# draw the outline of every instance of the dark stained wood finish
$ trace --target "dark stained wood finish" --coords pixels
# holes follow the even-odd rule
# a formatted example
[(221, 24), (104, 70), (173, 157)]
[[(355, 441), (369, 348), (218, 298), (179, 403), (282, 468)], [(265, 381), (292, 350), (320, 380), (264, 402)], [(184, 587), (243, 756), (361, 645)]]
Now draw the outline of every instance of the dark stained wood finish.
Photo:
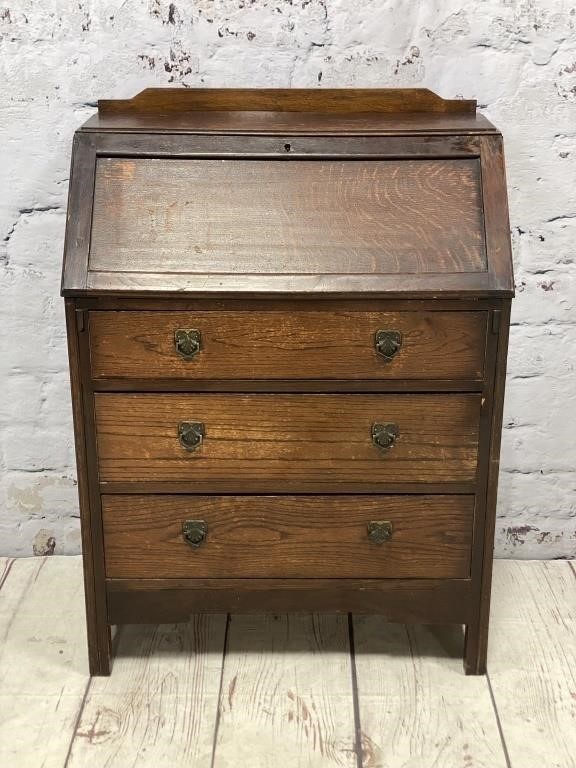
[[(469, 496), (295, 496), (103, 496), (103, 519), (106, 555), (106, 573), (109, 578), (403, 578), (468, 578), (470, 574), (470, 554), (475, 497)], [(208, 527), (207, 540), (197, 548), (191, 547), (182, 536), (182, 523), (188, 519), (205, 521)], [(392, 538), (383, 544), (374, 544), (368, 539), (367, 525), (370, 520), (387, 520), (393, 524)]]
[(480, 168), (477, 160), (355, 161), (245, 161), (103, 158), (97, 162), (89, 269), (95, 272), (129, 272), (193, 274), (270, 274), (274, 275), (475, 273), (486, 271), (484, 229), (480, 199)]
[[(425, 91), (311, 91), (148, 91), (127, 102), (106, 102), (74, 139), (62, 290), (66, 297), (84, 555), (90, 667), (94, 674), (110, 673), (110, 623), (188, 620), (192, 611), (329, 611), (378, 612), (391, 621), (465, 624), (465, 670), (476, 675), (485, 670), (499, 450), (510, 305), (514, 293), (502, 139), (497, 129), (475, 111), (473, 102), (447, 102)], [(172, 357), (165, 318), (180, 316), (190, 328), (203, 323), (205, 353), (187, 366)], [(372, 347), (372, 320), (378, 316), (404, 323), (405, 348), (391, 365), (376, 361)], [(381, 561), (358, 536), (371, 505), (395, 514), (395, 533)], [(178, 536), (179, 514), (210, 511), (209, 541), (197, 553), (185, 548)], [(203, 420), (207, 439), (198, 452), (186, 453), (177, 442), (176, 425), (180, 420)], [(396, 445), (384, 455), (370, 442), (372, 421), (398, 421), (401, 434)], [(131, 578), (105, 578), (105, 563), (112, 574), (132, 574)], [(248, 494), (277, 494), (272, 500)]]
[[(68, 280), (65, 266), (62, 294), (66, 296), (122, 296), (126, 298), (160, 296), (180, 299), (184, 296), (252, 299), (256, 296), (267, 298), (295, 297), (340, 298), (446, 298), (513, 296), (513, 280), (502, 281), (507, 266), (499, 266), (487, 248), (488, 268), (487, 272), (447, 274), (377, 274), (369, 275), (203, 274), (193, 275), (170, 273), (93, 272), (88, 269), (88, 241), (84, 239), (72, 253), (79, 280)], [(74, 216), (69, 216), (68, 229), (78, 226), (89, 233), (92, 219), (92, 198), (94, 183), (94, 165), (97, 154), (120, 157), (208, 158), (212, 157), (279, 159), (286, 161), (307, 157), (353, 159), (368, 157), (377, 159), (437, 157), (441, 158), (480, 157), (482, 145), (478, 136), (428, 136), (419, 138), (406, 136), (372, 137), (368, 136), (338, 137), (305, 136), (296, 138), (264, 136), (207, 136), (192, 135), (99, 133), (88, 136), (93, 143), (89, 146), (79, 141), (76, 153), (82, 156), (77, 188), (82, 191), (82, 205), (75, 199)], [(291, 148), (290, 154), (285, 151), (287, 140)], [(496, 184), (501, 186), (505, 183), (502, 177)]]
[(98, 100), (98, 113), (176, 113), (212, 110), (234, 112), (248, 110), (271, 112), (293, 111), (303, 113), (308, 112), (341, 113), (382, 112), (393, 113), (414, 112), (437, 113), (475, 113), (477, 101), (460, 99), (454, 100), (444, 99), (425, 88), (376, 89), (296, 89), (241, 89), (225, 88), (221, 89), (201, 88), (181, 89), (147, 88), (128, 100)]
[(89, 249), (91, 226), (91, 214), (96, 162), (95, 140), (93, 136), (76, 133), (73, 142), (64, 251), (61, 287), (63, 293), (86, 289), (87, 261)]
[[(337, 491), (340, 483), (379, 485), (385, 490), (386, 483), (473, 482), (476, 475), (481, 395), (473, 394), (430, 395), (355, 395), (125, 394), (95, 394), (100, 481), (159, 481), (204, 483), (204, 488), (250, 491), (253, 485), (260, 491), (281, 492), (287, 482)], [(188, 451), (181, 447), (176, 433), (180, 422), (202, 422), (205, 426), (204, 442), (196, 451)], [(401, 433), (392, 449), (384, 452), (372, 443), (371, 428), (374, 422), (397, 423)]]
[[(91, 312), (89, 316), (92, 377), (98, 378), (211, 380), (266, 379), (341, 379), (351, 381), (365, 379), (437, 379), (479, 381), (483, 378), (487, 312), (401, 312), (293, 311), (288, 314), (281, 310), (274, 311), (122, 312)], [(201, 333), (201, 351), (191, 360), (183, 359), (175, 349), (174, 332), (180, 329), (198, 329)], [(376, 353), (375, 332), (384, 329), (401, 331), (402, 348), (389, 363)]]
[(183, 113), (123, 113), (107, 112), (94, 115), (82, 127), (83, 132), (164, 133), (166, 134), (243, 135), (248, 136), (262, 134), (282, 136), (407, 136), (416, 135), (483, 135), (496, 134), (497, 130), (484, 116), (471, 113), (329, 113), (262, 112), (248, 111), (236, 112), (232, 124), (229, 112), (203, 112), (196, 111)]
[(107, 675), (110, 671), (110, 631), (108, 626), (104, 574), (103, 552), (98, 502), (95, 493), (94, 472), (96, 468), (92, 448), (90, 409), (86, 407), (87, 394), (82, 382), (83, 356), (86, 347), (82, 345), (79, 336), (83, 336), (83, 310), (76, 310), (73, 302), (68, 300), (65, 305), (74, 429), (79, 502), (80, 510), (88, 649), (90, 675)]
[(470, 580), (415, 580), (259, 579), (135, 580), (111, 579), (107, 581), (108, 617), (109, 623), (163, 623), (188, 621), (193, 612), (219, 613), (223, 612), (244, 613), (283, 612), (378, 613), (390, 621), (408, 623), (416, 622), (429, 624), (466, 623), (475, 613)]
[(497, 311), (497, 325), (494, 329), (497, 340), (495, 354), (494, 381), (490, 391), (490, 423), (485, 431), (488, 458), (485, 469), (486, 478), (486, 487), (479, 489), (485, 510), (478, 529), (481, 538), (477, 551), (481, 562), (478, 576), (475, 580), (479, 609), (472, 622), (467, 624), (466, 633), (464, 666), (467, 674), (482, 674), (486, 673), (493, 555), (493, 546), (495, 529), (501, 438), (510, 322), (511, 302), (502, 302), (502, 308)]

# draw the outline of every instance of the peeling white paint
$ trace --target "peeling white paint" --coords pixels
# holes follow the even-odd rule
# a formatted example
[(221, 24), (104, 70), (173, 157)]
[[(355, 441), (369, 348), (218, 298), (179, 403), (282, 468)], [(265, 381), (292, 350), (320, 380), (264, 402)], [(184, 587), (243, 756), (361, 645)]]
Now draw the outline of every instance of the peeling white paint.
[(126, 97), (149, 85), (349, 87), (353, 86), (428, 86), (446, 97), (476, 97), (485, 114), (502, 129), (505, 139), (518, 298), (514, 305), (497, 532), (497, 554), (518, 557), (567, 557), (576, 555), (576, 500), (574, 429), (576, 409), (576, 58), (576, 0), (490, 0), (465, 6), (452, 0), (430, 3), (404, 3), (381, 0), (201, 0), (191, 3), (156, 0), (42, 0), (0, 0), (0, 62), (3, 86), (0, 95), (0, 165), (3, 189), (0, 199), (0, 318), (2, 339), (0, 371), (0, 554), (28, 555), (54, 537), (56, 553), (80, 551), (62, 301), (58, 297), (71, 138), (74, 128), (92, 114), (98, 97)]

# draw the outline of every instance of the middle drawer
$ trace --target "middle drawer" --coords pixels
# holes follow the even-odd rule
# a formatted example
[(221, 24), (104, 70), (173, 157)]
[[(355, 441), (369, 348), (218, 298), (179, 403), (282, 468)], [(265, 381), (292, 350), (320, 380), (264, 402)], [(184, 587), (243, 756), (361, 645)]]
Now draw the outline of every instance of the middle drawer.
[(95, 394), (98, 457), (101, 482), (179, 482), (194, 485), (198, 490), (279, 491), (312, 488), (327, 491), (347, 487), (363, 489), (389, 485), (431, 483), (473, 483), (476, 476), (481, 398), (479, 394), (239, 394)]

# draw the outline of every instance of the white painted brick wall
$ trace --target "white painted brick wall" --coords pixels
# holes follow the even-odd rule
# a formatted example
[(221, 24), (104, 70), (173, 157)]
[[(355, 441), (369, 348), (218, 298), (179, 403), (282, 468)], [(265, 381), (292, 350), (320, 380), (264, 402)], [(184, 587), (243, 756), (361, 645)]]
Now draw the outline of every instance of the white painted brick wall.
[(93, 113), (97, 97), (126, 97), (149, 85), (266, 86), (427, 86), (446, 97), (476, 97), (484, 113), (502, 129), (505, 137), (518, 296), (514, 305), (497, 532), (497, 554), (519, 557), (572, 557), (576, 555), (576, 363), (576, 0), (486, 0), (465, 4), (450, 0), (421, 1), (357, 0), (125, 0), (0, 0), (0, 329), (0, 554), (78, 553), (80, 546), (62, 302), (58, 295), (71, 139), (74, 129)]

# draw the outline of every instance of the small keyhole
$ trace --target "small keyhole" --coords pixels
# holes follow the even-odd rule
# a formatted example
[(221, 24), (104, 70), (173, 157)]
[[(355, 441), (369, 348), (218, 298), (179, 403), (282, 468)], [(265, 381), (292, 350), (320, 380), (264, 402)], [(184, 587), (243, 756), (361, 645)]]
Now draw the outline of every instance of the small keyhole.
[(291, 144), (289, 143), (285, 143), (284, 145), (284, 149), (286, 152), (290, 152), (291, 150)]

